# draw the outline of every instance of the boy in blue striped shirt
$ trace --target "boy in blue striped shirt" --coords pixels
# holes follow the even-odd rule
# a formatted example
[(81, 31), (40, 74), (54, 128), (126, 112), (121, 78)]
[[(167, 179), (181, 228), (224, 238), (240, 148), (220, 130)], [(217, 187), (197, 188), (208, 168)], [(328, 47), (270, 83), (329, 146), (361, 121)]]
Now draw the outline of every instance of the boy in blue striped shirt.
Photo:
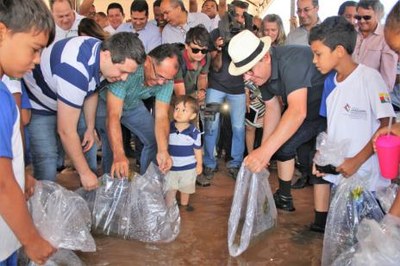
[(168, 149), (173, 161), (172, 169), (166, 174), (166, 191), (168, 191), (167, 198), (167, 204), (169, 207), (174, 200), (178, 190), (180, 193), (180, 205), (186, 209), (186, 211), (193, 211), (194, 209), (189, 203), (189, 195), (195, 193), (195, 188), (196, 176), (202, 173), (202, 160), (201, 139), (201, 135), (199, 131), (192, 122), (195, 121), (198, 111), (197, 101), (193, 97), (185, 95), (177, 98), (174, 105), (173, 117), (174, 119), (170, 126), (169, 145)]

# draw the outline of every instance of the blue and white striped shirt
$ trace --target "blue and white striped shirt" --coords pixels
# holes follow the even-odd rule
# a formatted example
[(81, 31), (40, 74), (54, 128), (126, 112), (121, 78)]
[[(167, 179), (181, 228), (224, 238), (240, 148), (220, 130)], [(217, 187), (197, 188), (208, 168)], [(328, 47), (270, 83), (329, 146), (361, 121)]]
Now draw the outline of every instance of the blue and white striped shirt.
[(187, 170), (195, 168), (197, 163), (195, 158), (194, 149), (201, 149), (201, 135), (198, 129), (192, 124), (187, 128), (180, 133), (175, 126), (175, 122), (171, 122), (170, 126), (169, 143), (169, 153), (172, 158), (173, 162), (172, 171), (178, 171)]
[(101, 41), (91, 37), (82, 36), (60, 40), (44, 50), (41, 57), (41, 62), (31, 73), (23, 76), (28, 88), (28, 93), (32, 107), (32, 112), (42, 114), (55, 114), (57, 111), (57, 100), (61, 100), (66, 104), (72, 107), (81, 108), (86, 97), (94, 92), (100, 81), (101, 76), (100, 71), (100, 47)]

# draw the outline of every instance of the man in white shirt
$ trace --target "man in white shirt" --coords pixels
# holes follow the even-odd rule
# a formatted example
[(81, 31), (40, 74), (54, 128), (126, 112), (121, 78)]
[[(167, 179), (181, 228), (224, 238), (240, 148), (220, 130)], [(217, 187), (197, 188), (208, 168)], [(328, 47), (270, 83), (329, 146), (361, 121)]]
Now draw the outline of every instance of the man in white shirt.
[(113, 2), (108, 5), (107, 9), (107, 13), (109, 24), (108, 26), (103, 29), (111, 34), (114, 34), (120, 25), (123, 23), (125, 15), (122, 7), (119, 3)]

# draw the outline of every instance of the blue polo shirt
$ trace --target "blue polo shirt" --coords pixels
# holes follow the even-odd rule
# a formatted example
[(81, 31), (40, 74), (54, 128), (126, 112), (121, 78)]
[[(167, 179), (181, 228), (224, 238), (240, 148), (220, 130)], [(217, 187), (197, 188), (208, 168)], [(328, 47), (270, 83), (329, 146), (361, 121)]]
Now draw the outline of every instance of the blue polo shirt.
[(32, 112), (42, 114), (55, 114), (57, 111), (57, 99), (72, 107), (77, 108), (81, 108), (86, 97), (92, 94), (95, 90), (100, 81), (101, 76), (100, 71), (100, 47), (101, 41), (94, 38), (84, 36), (72, 38), (64, 39), (57, 42), (43, 51), (40, 65), (37, 65), (32, 74), (28, 74), (24, 76), (24, 80), (28, 88), (28, 93), (32, 107)]

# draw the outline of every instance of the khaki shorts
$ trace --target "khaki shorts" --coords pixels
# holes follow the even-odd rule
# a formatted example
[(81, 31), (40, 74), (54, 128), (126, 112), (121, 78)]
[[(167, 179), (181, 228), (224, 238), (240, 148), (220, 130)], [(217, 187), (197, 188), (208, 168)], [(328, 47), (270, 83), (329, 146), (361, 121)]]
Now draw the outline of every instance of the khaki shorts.
[(166, 182), (166, 190), (177, 190), (184, 193), (191, 194), (195, 193), (195, 188), (196, 176), (197, 176), (196, 172), (196, 168), (187, 170), (179, 171), (170, 171), (166, 174), (165, 178)]

